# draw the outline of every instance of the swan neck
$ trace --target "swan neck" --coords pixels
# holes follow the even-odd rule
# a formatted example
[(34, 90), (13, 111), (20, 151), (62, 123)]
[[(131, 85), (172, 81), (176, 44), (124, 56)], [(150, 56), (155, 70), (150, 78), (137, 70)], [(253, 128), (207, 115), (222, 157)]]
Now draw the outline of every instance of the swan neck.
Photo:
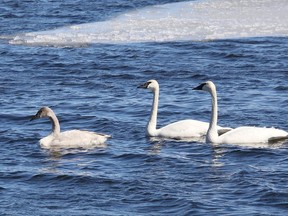
[(155, 136), (157, 123), (158, 104), (159, 102), (159, 88), (156, 88), (154, 92), (153, 101), (150, 117), (150, 119), (147, 125), (147, 134), (151, 136)]
[(55, 135), (60, 134), (60, 125), (58, 119), (54, 113), (52, 114), (50, 114), (49, 118), (52, 124), (52, 134), (53, 134)]
[(218, 139), (217, 123), (218, 119), (218, 108), (217, 93), (215, 88), (215, 90), (213, 89), (210, 93), (212, 97), (212, 108), (210, 122), (209, 127), (207, 132), (206, 141), (210, 142), (211, 143), (216, 143)]

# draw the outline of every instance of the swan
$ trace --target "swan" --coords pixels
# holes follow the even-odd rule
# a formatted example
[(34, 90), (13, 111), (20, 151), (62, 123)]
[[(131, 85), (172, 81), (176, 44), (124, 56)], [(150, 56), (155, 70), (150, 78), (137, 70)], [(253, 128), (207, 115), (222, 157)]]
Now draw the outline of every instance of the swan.
[(278, 129), (272, 128), (244, 126), (233, 129), (222, 135), (218, 136), (216, 125), (217, 125), (218, 113), (217, 94), (216, 87), (212, 81), (207, 81), (192, 89), (195, 90), (202, 90), (208, 92), (212, 97), (212, 112), (210, 121), (209, 128), (206, 135), (206, 142), (210, 143), (223, 144), (253, 144), (270, 143), (283, 140), (288, 139), (288, 132)]
[(100, 134), (94, 132), (79, 130), (73, 130), (62, 132), (60, 132), (60, 125), (58, 119), (52, 109), (48, 107), (42, 107), (31, 119), (30, 121), (41, 118), (48, 117), (52, 124), (52, 132), (53, 133), (39, 140), (41, 147), (49, 149), (50, 148), (87, 148), (95, 146), (104, 144), (107, 139), (111, 137), (110, 135)]
[[(209, 127), (209, 123), (196, 120), (190, 120), (192, 119), (178, 121), (170, 124), (161, 128), (157, 129), (157, 117), (159, 98), (159, 83), (155, 80), (149, 80), (143, 84), (142, 83), (138, 88), (146, 89), (150, 89), (154, 95), (153, 99), (153, 103), (151, 111), (150, 118), (146, 127), (146, 134), (151, 137), (159, 137), (171, 139), (182, 139), (197, 138), (204, 137)], [(217, 127), (219, 133), (224, 133), (232, 128), (227, 128)]]

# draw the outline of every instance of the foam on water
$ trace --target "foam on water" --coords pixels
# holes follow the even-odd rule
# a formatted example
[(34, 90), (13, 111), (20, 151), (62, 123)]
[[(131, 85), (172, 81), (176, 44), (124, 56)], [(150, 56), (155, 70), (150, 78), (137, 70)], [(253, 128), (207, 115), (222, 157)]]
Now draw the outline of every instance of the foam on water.
[(152, 42), (191, 40), (197, 41), (233, 38), (252, 37), (275, 36), (288, 36), (288, 7), (287, 0), (264, 0), (260, 1), (256, 0), (205, 0), (203, 1), (194, 1), (152, 6), (128, 12), (106, 21), (83, 24), (59, 28), (52, 30), (27, 33), (15, 36), (10, 42), (12, 44), (62, 44), (109, 43)]

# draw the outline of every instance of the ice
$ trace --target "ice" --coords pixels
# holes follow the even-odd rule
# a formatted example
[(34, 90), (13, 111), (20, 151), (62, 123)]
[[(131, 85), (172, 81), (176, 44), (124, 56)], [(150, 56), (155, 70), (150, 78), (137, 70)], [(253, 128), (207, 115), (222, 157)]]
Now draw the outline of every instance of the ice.
[(128, 12), (114, 18), (106, 21), (82, 24), (59, 28), (52, 30), (33, 32), (15, 36), (10, 42), (12, 44), (28, 44), (57, 45), (89, 43), (128, 43), (151, 42), (180, 41), (186, 40), (195, 41), (211, 40), (248, 37), (261, 37), (272, 36), (283, 37), (288, 35), (288, 0), (202, 0), (200, 1), (194, 1), (152, 6)]

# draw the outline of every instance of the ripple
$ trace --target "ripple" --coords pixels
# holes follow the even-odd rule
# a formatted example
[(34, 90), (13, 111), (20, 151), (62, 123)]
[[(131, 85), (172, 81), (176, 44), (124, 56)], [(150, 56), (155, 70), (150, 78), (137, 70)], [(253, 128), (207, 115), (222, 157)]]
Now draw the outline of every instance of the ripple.
[[(272, 215), (287, 215), (287, 145), (258, 147), (253, 146), (213, 145), (196, 141), (190, 142), (160, 139), (154, 140), (146, 137), (145, 130), (151, 108), (152, 94), (135, 88), (141, 83), (151, 79), (157, 79), (161, 86), (158, 119), (159, 127), (171, 121), (190, 118), (209, 121), (211, 109), (211, 98), (206, 94), (195, 92), (191, 88), (206, 80), (212, 80), (217, 84), (219, 104), (219, 124), (236, 127), (243, 125), (274, 125), (286, 129), (285, 118), (287, 114), (287, 57), (288, 38), (261, 37), (255, 38), (195, 42), (191, 41), (111, 45), (97, 44), (82, 47), (12, 46), (6, 43), (9, 38), (0, 40), (1, 66), (0, 92), (1, 114), (0, 136), (1, 141), (0, 188), (3, 203), (0, 214), (13, 215), (96, 215), (211, 215), (256, 215), (260, 212), (268, 212)], [(57, 1), (17, 2), (18, 7), (9, 6), (12, 1), (3, 1), (1, 7), (24, 19), (3, 19), (1, 31), (6, 33), (45, 29), (55, 29), (59, 25), (88, 22), (106, 19), (108, 14), (119, 14), (140, 5), (154, 4), (156, 1), (108, 1), (100, 0), (92, 3), (67, 0), (63, 2)], [(53, 107), (59, 116), (61, 130), (84, 129), (112, 134), (113, 138), (109, 140), (106, 148), (49, 151), (41, 148), (37, 141), (50, 132), (51, 126), (48, 119), (30, 124), (29, 119), (43, 104)]]
[(278, 86), (274, 88), (276, 91), (282, 91), (280, 92), (285, 91), (283, 92), (287, 91), (288, 91), (288, 86)]
[(275, 191), (270, 190), (266, 192), (259, 198), (258, 202), (262, 203), (266, 203), (266, 205), (278, 207), (284, 208), (284, 209), (288, 207), (288, 194), (287, 192)]

